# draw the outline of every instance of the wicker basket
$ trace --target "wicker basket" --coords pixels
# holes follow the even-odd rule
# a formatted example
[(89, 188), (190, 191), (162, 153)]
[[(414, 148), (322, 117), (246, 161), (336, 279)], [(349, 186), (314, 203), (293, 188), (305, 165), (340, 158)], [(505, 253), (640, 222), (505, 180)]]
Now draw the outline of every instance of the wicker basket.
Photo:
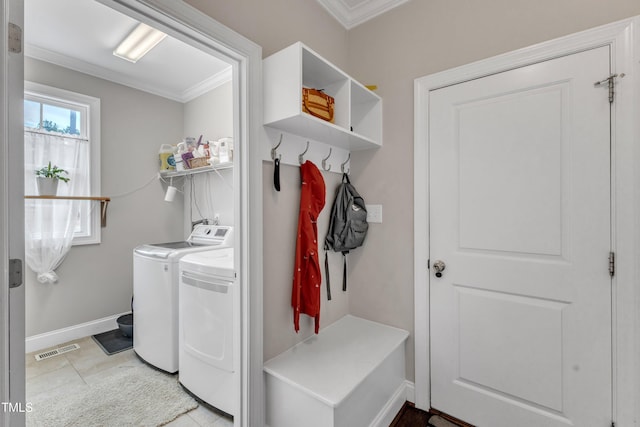
[(188, 165), (189, 169), (193, 169), (196, 168), (209, 166), (208, 157), (196, 157), (188, 159)]
[(334, 124), (334, 98), (317, 89), (308, 88), (302, 87), (302, 111)]

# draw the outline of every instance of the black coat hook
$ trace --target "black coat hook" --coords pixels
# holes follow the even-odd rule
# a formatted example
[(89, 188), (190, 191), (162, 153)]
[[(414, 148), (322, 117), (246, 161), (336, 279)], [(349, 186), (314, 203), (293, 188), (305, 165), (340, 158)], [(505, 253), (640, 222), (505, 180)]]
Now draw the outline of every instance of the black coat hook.
[(280, 163), (282, 155), (277, 155), (277, 148), (281, 145), (283, 136), (281, 133), (280, 139), (277, 145), (271, 149), (271, 156), (274, 163), (274, 188), (276, 191), (280, 191)]

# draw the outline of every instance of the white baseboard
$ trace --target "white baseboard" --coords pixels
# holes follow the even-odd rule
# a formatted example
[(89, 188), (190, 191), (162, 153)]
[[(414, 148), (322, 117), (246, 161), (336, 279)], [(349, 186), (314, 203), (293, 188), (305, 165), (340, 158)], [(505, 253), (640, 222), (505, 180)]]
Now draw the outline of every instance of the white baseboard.
[(71, 341), (108, 331), (117, 328), (117, 318), (126, 313), (122, 313), (111, 316), (72, 326), (28, 337), (25, 340), (25, 353), (29, 353), (56, 346)]
[(369, 427), (388, 427), (400, 410), (406, 401), (413, 402), (415, 397), (415, 386), (413, 382), (405, 380), (381, 410), (371, 423)]
[(405, 381), (406, 393), (406, 400), (410, 402), (415, 404), (415, 385), (414, 383), (409, 381)]

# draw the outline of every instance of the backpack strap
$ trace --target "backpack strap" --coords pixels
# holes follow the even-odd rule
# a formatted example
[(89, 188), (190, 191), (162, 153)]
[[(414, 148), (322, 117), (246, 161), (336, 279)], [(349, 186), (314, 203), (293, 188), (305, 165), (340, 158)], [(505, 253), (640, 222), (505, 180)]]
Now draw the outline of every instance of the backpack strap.
[(328, 300), (331, 300), (330, 279), (329, 272), (328, 253), (325, 247), (325, 276), (327, 291), (327, 296)]
[(343, 258), (343, 291), (347, 291), (347, 257), (346, 255), (350, 252), (348, 251), (344, 251), (342, 252)]
[[(330, 281), (329, 265), (328, 258), (328, 253), (325, 248), (325, 278), (327, 290), (327, 299), (330, 300), (333, 298), (331, 296)], [(343, 291), (347, 291), (347, 259), (346, 255), (350, 252), (348, 251), (342, 251), (343, 259)]]

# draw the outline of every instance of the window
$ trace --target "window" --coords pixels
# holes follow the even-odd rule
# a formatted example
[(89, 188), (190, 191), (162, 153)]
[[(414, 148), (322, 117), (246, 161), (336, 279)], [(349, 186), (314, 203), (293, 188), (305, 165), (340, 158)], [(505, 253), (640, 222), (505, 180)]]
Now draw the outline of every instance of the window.
[[(87, 196), (100, 195), (100, 99), (31, 82), (25, 82), (24, 106), (25, 150), (25, 194), (30, 195), (36, 194), (35, 171), (51, 162), (57, 166), (68, 171), (72, 179), (68, 184), (60, 183), (57, 196)], [(74, 234), (73, 245), (100, 243), (100, 206), (95, 201), (82, 201), (80, 213)]]

